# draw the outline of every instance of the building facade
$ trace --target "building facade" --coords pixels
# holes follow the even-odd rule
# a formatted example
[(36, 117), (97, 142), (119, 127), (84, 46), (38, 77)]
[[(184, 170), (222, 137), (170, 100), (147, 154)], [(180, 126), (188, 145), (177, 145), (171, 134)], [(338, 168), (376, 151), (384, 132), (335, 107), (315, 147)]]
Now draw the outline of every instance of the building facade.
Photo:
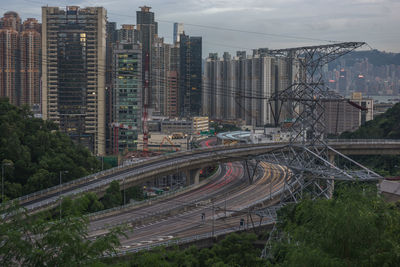
[(57, 123), (62, 131), (66, 132), (74, 141), (87, 147), (96, 155), (105, 155), (105, 90), (106, 56), (106, 10), (101, 7), (93, 7), (81, 8), (77, 6), (68, 6), (64, 9), (56, 7), (42, 7), (42, 108), (43, 118)]
[[(153, 106), (152, 95), (152, 71), (153, 53), (153, 49), (154, 40), (157, 34), (158, 30), (158, 25), (154, 18), (154, 13), (150, 11), (151, 7), (145, 6), (140, 7), (141, 10), (136, 12), (137, 23), (136, 24), (138, 32), (138, 40), (142, 46), (142, 81), (148, 80), (147, 87), (143, 92), (143, 104), (150, 108)], [(143, 82), (143, 86), (147, 83)]]
[(15, 105), (28, 105), (36, 113), (40, 113), (40, 90), (41, 56), (41, 26), (35, 18), (28, 18), (21, 25), (21, 19), (17, 13), (11, 11), (5, 13), (3, 18), (0, 21), (0, 96), (9, 98), (10, 102)]
[(272, 123), (273, 119), (268, 100), (274, 92), (277, 82), (275, 78), (277, 59), (270, 56), (262, 56), (257, 54), (248, 58), (244, 53), (239, 53), (238, 56), (232, 58), (226, 52), (222, 58), (218, 58), (216, 54), (211, 54), (207, 59), (204, 67), (203, 102), (203, 115), (208, 116), (213, 119), (226, 120), (240, 120), (244, 124), (254, 126), (261, 126)]
[(19, 36), (21, 21), (19, 15), (14, 12), (6, 12), (1, 20), (0, 35), (0, 97), (8, 97), (10, 102), (15, 105), (19, 105), (20, 87), (19, 71), (20, 67), (19, 60)]
[(173, 40), (174, 44), (180, 42), (180, 35), (184, 33), (184, 24), (182, 23), (174, 23), (173, 26)]
[[(23, 24), (20, 36), (20, 90), (19, 105), (27, 105), (31, 107), (38, 106), (40, 105), (40, 86), (41, 64), (41, 26), (36, 19), (28, 18)], [(36, 107), (39, 111), (40, 107)]]
[(179, 115), (182, 117), (189, 117), (201, 115), (202, 101), (202, 37), (191, 37), (182, 33), (180, 36), (180, 63), (178, 101), (178, 105)]
[(138, 44), (126, 43), (119, 43), (114, 46), (113, 55), (114, 79), (113, 93), (114, 91), (113, 102), (113, 119), (112, 128), (113, 132), (112, 143), (112, 150), (115, 155), (126, 150), (131, 151), (137, 148), (137, 142), (138, 134), (141, 128), (142, 105), (141, 62), (142, 50)]
[(339, 101), (331, 100), (323, 101), (324, 112), (323, 116), (323, 120), (325, 127), (325, 135), (338, 135), (346, 131), (353, 131), (357, 129), (366, 122), (373, 119), (374, 115), (374, 103), (373, 99), (363, 98), (361, 93), (353, 93), (349, 101)]

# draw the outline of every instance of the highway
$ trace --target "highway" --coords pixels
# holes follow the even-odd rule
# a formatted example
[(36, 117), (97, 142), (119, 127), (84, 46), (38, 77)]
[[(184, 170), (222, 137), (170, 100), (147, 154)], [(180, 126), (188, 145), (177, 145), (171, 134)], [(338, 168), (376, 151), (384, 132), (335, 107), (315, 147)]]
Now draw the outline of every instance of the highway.
[[(270, 195), (276, 196), (279, 190), (282, 189), (285, 176), (287, 173), (284, 167), (280, 166), (275, 166), (265, 163), (261, 163), (261, 167), (265, 170), (263, 177), (258, 177), (252, 185), (248, 185), (248, 180), (243, 177), (234, 179), (239, 183), (232, 183), (228, 182), (222, 186), (222, 190), (214, 190), (204, 197), (210, 200), (205, 204), (186, 212), (181, 213), (158, 220), (150, 222), (144, 225), (138, 225), (133, 228), (133, 232), (128, 232), (128, 237), (121, 240), (121, 252), (130, 251), (148, 247), (149, 244), (155, 245), (164, 242), (169, 239), (181, 239), (198, 235), (211, 234), (226, 229), (234, 229), (238, 227), (242, 218), (247, 222), (246, 213), (252, 206), (268, 200)], [(206, 217), (202, 220), (203, 212)], [(180, 204), (185, 204), (185, 201)]]
[[(130, 231), (126, 232), (128, 238), (122, 238), (120, 252), (136, 251), (168, 241), (206, 234), (210, 235), (222, 230), (237, 229), (241, 219), (247, 219), (244, 213), (255, 205), (267, 202), (278, 195), (283, 186), (284, 179), (289, 173), (285, 167), (261, 162), (259, 167), (261, 171), (256, 176), (254, 183), (250, 185), (244, 171), (243, 165), (239, 162), (221, 164), (221, 174), (207, 183), (195, 189), (174, 198), (165, 200), (146, 207), (133, 209), (119, 214), (98, 219), (92, 220), (90, 224), (90, 237), (94, 238), (107, 232), (107, 228), (122, 224), (128, 225)], [(202, 146), (209, 146), (215, 144), (215, 139), (203, 141)], [(143, 221), (143, 216), (147, 216), (149, 220)], [(168, 211), (172, 209), (177, 209), (176, 213)], [(159, 216), (159, 211), (165, 211), (163, 215)]]
[[(203, 148), (190, 151), (173, 153), (168, 155), (151, 158), (126, 166), (122, 166), (105, 171), (48, 189), (25, 196), (18, 199), (19, 203), (29, 211), (35, 211), (56, 205), (60, 197), (73, 196), (88, 191), (92, 191), (101, 194), (104, 192), (110, 182), (116, 180), (120, 182), (125, 181), (127, 185), (140, 184), (155, 177), (191, 169), (202, 168), (211, 164), (235, 161), (234, 159), (244, 157), (261, 155), (279, 149), (285, 148), (288, 144), (284, 143), (271, 143), (269, 144), (243, 145), (228, 146), (230, 147), (219, 146), (208, 148)], [(400, 140), (355, 140), (351, 141), (345, 140), (331, 140), (332, 147), (350, 154), (387, 154), (400, 153)]]

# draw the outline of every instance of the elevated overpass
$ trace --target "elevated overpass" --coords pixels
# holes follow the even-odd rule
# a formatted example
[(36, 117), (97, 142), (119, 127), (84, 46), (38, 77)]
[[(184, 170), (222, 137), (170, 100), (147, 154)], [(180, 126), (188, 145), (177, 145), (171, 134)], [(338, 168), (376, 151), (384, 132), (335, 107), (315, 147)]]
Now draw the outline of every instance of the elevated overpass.
[[(217, 163), (230, 162), (260, 155), (268, 153), (278, 149), (283, 149), (288, 146), (288, 143), (269, 143), (265, 144), (252, 144), (228, 146), (221, 146), (197, 149), (190, 151), (180, 152), (148, 159), (132, 164), (111, 169), (85, 177), (57, 186), (22, 197), (18, 199), (21, 205), (25, 207), (30, 211), (38, 210), (56, 205), (60, 197), (73, 196), (87, 191), (91, 191), (103, 194), (109, 183), (115, 180), (128, 186), (142, 183), (155, 177), (183, 171), (190, 177), (191, 183), (196, 183), (198, 178), (198, 170), (204, 167)], [(329, 145), (335, 149), (347, 155), (373, 155), (379, 154), (396, 155), (400, 154), (400, 140), (376, 140), (372, 139), (358, 140), (338, 140), (328, 140)]]

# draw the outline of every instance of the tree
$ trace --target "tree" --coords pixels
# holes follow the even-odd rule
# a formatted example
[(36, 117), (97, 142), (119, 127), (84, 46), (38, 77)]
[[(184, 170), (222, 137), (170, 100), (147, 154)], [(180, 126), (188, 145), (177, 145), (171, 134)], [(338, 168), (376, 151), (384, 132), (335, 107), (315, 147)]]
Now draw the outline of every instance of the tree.
[(367, 187), (359, 188), (342, 188), (334, 199), (314, 201), (307, 199), (294, 206), (288, 206), (281, 211), (278, 216), (279, 222), (278, 228), (281, 232), (281, 241), (276, 241), (273, 245), (271, 262), (278, 266), (395, 266), (400, 260), (400, 212), (394, 206), (387, 204), (376, 194), (376, 190)]
[(128, 202), (131, 198), (132, 199), (136, 201), (139, 201), (144, 199), (144, 197), (143, 188), (140, 186), (135, 186), (128, 188), (126, 191), (126, 198)]
[(68, 174), (64, 175), (63, 180), (65, 182), (88, 175), (89, 173), (101, 170), (101, 163), (85, 148), (80, 145), (73, 143), (71, 139), (65, 134), (58, 131), (58, 127), (52, 122), (34, 118), (28, 107), (19, 108), (8, 103), (8, 99), (0, 99), (0, 162), (6, 159), (13, 162), (13, 168), (5, 168), (5, 193), (8, 198), (13, 198), (49, 187), (57, 185), (59, 181), (58, 178), (59, 171), (68, 171)]
[(62, 220), (55, 221), (50, 223), (46, 221), (40, 216), (32, 216), (23, 211), (15, 205), (8, 207), (2, 206), (0, 214), (7, 216), (1, 216), (0, 223), (0, 258), (0, 266), (84, 266), (98, 261), (99, 257), (115, 252), (115, 248), (119, 245), (118, 235), (123, 235), (122, 228), (117, 228), (113, 229), (105, 235), (100, 237), (93, 241), (88, 239), (88, 222), (86, 218), (82, 217), (66, 217)]
[(103, 204), (105, 209), (113, 208), (113, 207), (121, 205), (123, 200), (122, 199), (122, 195), (120, 191), (120, 187), (118, 181), (112, 181), (107, 189), (102, 201)]

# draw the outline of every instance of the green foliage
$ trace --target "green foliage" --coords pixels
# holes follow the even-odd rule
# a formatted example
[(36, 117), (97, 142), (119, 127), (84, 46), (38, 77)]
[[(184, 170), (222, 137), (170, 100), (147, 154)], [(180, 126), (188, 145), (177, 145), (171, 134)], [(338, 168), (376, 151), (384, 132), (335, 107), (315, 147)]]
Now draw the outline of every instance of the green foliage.
[(150, 252), (143, 252), (132, 255), (132, 259), (130, 261), (120, 262), (116, 265), (112, 266), (167, 266), (194, 266), (192, 267), (202, 266), (264, 266), (266, 262), (259, 258), (261, 251), (252, 246), (257, 237), (253, 234), (230, 234), (225, 239), (209, 248), (199, 249), (194, 246), (181, 250), (177, 247), (171, 249), (159, 248)]
[[(104, 208), (103, 204), (98, 200), (96, 193), (91, 192), (87, 192), (78, 198), (72, 199), (69, 197), (64, 198), (61, 205), (62, 213), (62, 217), (77, 216), (81, 216), (90, 213), (92, 213), (103, 210)], [(59, 218), (59, 213), (60, 211), (58, 207), (54, 209), (53, 218)]]
[(105, 209), (107, 209), (115, 207), (121, 205), (123, 201), (122, 195), (120, 191), (120, 187), (118, 181), (113, 181), (107, 189), (102, 201), (103, 204)]
[(234, 131), (239, 131), (242, 129), (234, 125), (230, 124), (223, 124), (216, 122), (211, 122), (210, 124), (210, 128), (214, 128), (215, 129), (215, 133), (225, 132)]
[(0, 256), (0, 266), (83, 266), (92, 265), (97, 262), (100, 256), (115, 252), (114, 248), (120, 245), (118, 236), (122, 234), (122, 229), (113, 229), (105, 235), (100, 237), (93, 241), (87, 239), (88, 235), (87, 226), (88, 220), (82, 217), (66, 217), (62, 220), (49, 223), (39, 216), (34, 217), (22, 211), (15, 206), (8, 208), (2, 206), (0, 214), (13, 214), (12, 219), (7, 221), (1, 217), (0, 222)]
[(298, 205), (285, 207), (279, 214), (279, 228), (283, 237), (281, 241), (276, 241), (273, 245), (271, 264), (279, 266), (394, 266), (400, 262), (400, 212), (395, 207), (385, 203), (381, 198), (377, 196), (376, 191), (369, 188), (351, 188), (342, 188), (335, 199), (314, 201), (310, 200), (304, 200)]
[(99, 171), (101, 167), (101, 163), (84, 147), (74, 144), (68, 136), (58, 131), (57, 126), (52, 122), (34, 118), (27, 107), (19, 108), (8, 103), (8, 99), (0, 99), (0, 162), (7, 161), (12, 163), (12, 166), (4, 166), (5, 174), (5, 193), (8, 198), (13, 198), (59, 184), (59, 171), (69, 171), (63, 175), (63, 183), (89, 174), (90, 172)]
[(144, 195), (143, 188), (140, 186), (135, 186), (128, 188), (126, 191), (126, 199), (128, 203), (130, 199), (132, 199), (136, 201), (140, 201), (144, 199)]

